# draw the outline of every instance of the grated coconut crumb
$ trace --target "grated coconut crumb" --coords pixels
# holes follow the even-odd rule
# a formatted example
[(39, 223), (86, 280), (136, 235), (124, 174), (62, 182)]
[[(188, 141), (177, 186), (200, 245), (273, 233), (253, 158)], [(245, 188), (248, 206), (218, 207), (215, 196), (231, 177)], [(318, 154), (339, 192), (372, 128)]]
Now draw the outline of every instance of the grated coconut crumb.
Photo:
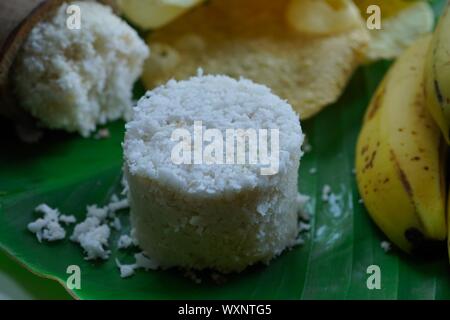
[(391, 251), (392, 247), (391, 243), (387, 241), (382, 241), (380, 245), (383, 250), (387, 253), (387, 252)]
[(46, 204), (41, 204), (35, 208), (35, 211), (44, 214), (43, 218), (40, 218), (33, 222), (28, 224), (28, 230), (36, 235), (39, 242), (43, 240), (50, 242), (61, 240), (65, 238), (66, 232), (59, 223), (59, 219), (60, 213), (57, 209), (52, 209)]
[(117, 243), (117, 247), (120, 249), (127, 249), (135, 244), (133, 240), (130, 236), (126, 235), (122, 235), (119, 239)]
[(126, 278), (131, 276), (134, 275), (135, 271), (136, 270), (140, 269), (144, 269), (145, 271), (152, 270), (156, 270), (159, 268), (158, 264), (153, 261), (147, 257), (145, 255), (143, 252), (134, 255), (135, 259), (136, 260), (134, 264), (126, 265), (122, 265), (118, 259), (116, 259), (116, 264), (120, 270), (120, 274), (122, 278)]

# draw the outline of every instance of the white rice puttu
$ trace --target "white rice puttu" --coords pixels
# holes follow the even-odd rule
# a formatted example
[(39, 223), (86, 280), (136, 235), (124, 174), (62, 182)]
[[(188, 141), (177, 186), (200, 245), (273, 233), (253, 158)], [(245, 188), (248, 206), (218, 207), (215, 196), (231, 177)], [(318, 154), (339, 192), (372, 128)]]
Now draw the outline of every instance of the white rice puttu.
[[(178, 267), (197, 270), (214, 269), (224, 273), (239, 272), (258, 262), (267, 263), (286, 249), (295, 245), (298, 234), (298, 172), (304, 138), (298, 116), (287, 102), (274, 95), (269, 88), (245, 79), (235, 80), (226, 76), (199, 75), (188, 80), (178, 82), (174, 80), (149, 92), (137, 103), (132, 120), (127, 124), (124, 144), (125, 174), (128, 181), (132, 224), (140, 246), (149, 257), (163, 268)], [(226, 137), (226, 130), (233, 129), (274, 129), (279, 131), (279, 165), (276, 174), (262, 174), (262, 169), (267, 164), (246, 162), (241, 164), (213, 162), (197, 164), (193, 155), (190, 163), (173, 162), (173, 153), (180, 141), (173, 139), (173, 133), (178, 129), (186, 129), (195, 141), (195, 124), (200, 122), (204, 131), (217, 128)], [(213, 154), (225, 157), (230, 149), (224, 148), (223, 154)], [(250, 148), (248, 143), (245, 150), (249, 154)], [(208, 143), (204, 142), (203, 149), (207, 149)], [(268, 144), (274, 149), (271, 143), (272, 135)], [(232, 155), (236, 157), (237, 147)]]
[[(113, 120), (126, 117), (131, 114), (132, 100), (132, 88), (142, 71), (144, 62), (149, 54), (149, 49), (134, 29), (114, 13), (110, 7), (92, 1), (73, 1), (62, 5), (45, 20), (37, 24), (32, 30), (25, 41), (15, 61), (12, 79), (18, 104), (37, 119), (42, 126), (54, 129), (61, 129), (71, 132), (77, 132), (86, 137), (95, 131), (97, 126)], [(68, 28), (68, 19), (74, 15), (68, 13), (71, 8), (79, 8), (80, 20), (79, 28)]]

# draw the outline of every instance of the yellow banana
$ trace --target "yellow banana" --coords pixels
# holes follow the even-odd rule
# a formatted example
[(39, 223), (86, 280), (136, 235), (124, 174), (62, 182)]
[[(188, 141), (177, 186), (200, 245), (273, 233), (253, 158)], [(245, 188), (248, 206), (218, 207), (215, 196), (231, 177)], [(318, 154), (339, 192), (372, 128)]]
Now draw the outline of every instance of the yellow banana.
[(415, 42), (413, 46), (404, 52), (389, 72), (378, 89), (367, 111), (357, 145), (356, 166), (358, 187), (368, 211), (375, 222), (396, 245), (405, 251), (410, 252), (420, 248), (427, 240), (444, 240), (447, 234), (445, 212), (446, 197), (444, 183), (444, 167), (445, 161), (442, 135), (426, 108), (423, 86), (424, 63), (431, 37), (427, 36)]
[(450, 1), (445, 11), (441, 17), (433, 37), (431, 45), (428, 53), (426, 65), (425, 80), (425, 91), (428, 108), (441, 129), (446, 140), (450, 145)]

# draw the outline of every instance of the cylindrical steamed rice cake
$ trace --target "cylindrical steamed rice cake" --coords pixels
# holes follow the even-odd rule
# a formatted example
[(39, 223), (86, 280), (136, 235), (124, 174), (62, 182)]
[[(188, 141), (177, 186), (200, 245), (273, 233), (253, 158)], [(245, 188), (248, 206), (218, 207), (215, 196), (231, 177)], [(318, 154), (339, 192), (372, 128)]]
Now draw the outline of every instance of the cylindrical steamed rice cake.
[[(135, 107), (133, 119), (126, 126), (126, 135), (124, 145), (125, 168), (129, 189), (132, 225), (141, 248), (164, 269), (175, 266), (198, 270), (209, 268), (225, 272), (241, 271), (248, 266), (258, 262), (268, 262), (289, 247), (295, 244), (298, 234), (298, 219), (297, 182), (303, 136), (298, 117), (287, 102), (274, 95), (268, 88), (245, 79), (235, 80), (226, 76), (197, 76), (185, 81), (172, 81), (147, 93)], [(277, 174), (263, 175), (261, 169), (269, 166), (262, 164), (223, 164), (179, 164), (173, 161), (173, 152), (180, 141), (172, 138), (177, 129), (186, 129), (190, 134), (194, 145), (194, 125), (200, 123), (204, 133), (208, 129), (219, 129), (225, 139), (227, 129), (268, 129), (268, 146), (271, 147), (271, 128), (279, 131), (279, 165)], [(205, 151), (208, 143), (203, 145)], [(224, 147), (224, 158), (227, 152)], [(250, 148), (247, 144), (247, 154)]]

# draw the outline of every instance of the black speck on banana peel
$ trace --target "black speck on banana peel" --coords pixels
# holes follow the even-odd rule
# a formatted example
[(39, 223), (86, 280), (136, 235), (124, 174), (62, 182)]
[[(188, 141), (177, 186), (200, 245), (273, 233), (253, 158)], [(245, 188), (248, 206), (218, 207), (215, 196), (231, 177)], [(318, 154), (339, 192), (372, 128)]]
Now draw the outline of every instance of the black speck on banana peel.
[(446, 250), (446, 241), (439, 241), (427, 239), (424, 236), (422, 232), (415, 228), (411, 228), (405, 231), (405, 236), (408, 241), (412, 244), (411, 254), (418, 257), (423, 258), (428, 258), (426, 259), (441, 257)]

